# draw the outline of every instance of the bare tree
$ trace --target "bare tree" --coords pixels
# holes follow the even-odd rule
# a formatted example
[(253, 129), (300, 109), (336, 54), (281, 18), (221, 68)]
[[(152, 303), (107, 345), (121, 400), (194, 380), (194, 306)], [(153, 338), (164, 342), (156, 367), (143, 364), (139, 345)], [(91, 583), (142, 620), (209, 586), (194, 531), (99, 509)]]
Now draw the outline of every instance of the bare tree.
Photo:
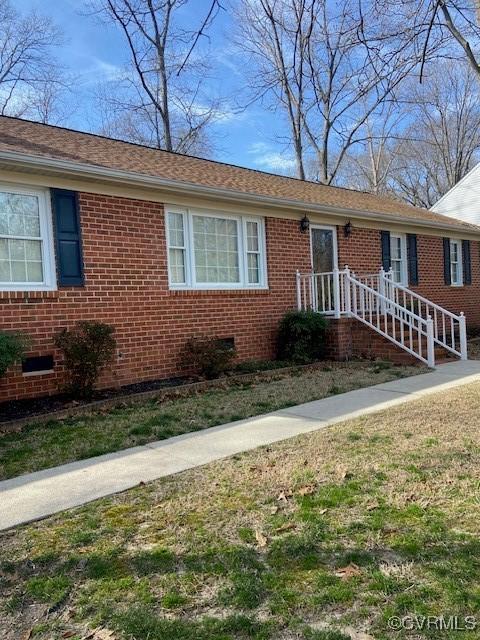
[(408, 38), (415, 41), (422, 54), (422, 78), (428, 51), (440, 58), (464, 58), (480, 80), (480, 4), (477, 0), (398, 0), (394, 4), (389, 0), (360, 0), (365, 6), (372, 7), (377, 16), (386, 27), (379, 36), (383, 42), (388, 39)]
[(349, 186), (376, 193), (392, 195), (417, 206), (430, 207), (465, 175), (480, 157), (480, 96), (478, 91), (476, 75), (466, 63), (449, 61), (430, 67), (422, 85), (414, 78), (404, 84), (395, 103), (391, 103), (367, 123), (368, 133), (366, 140), (349, 155), (342, 170), (342, 182)]
[[(57, 118), (56, 101), (64, 86), (60, 68), (53, 54), (53, 44), (60, 42), (60, 33), (49, 18), (33, 12), (23, 15), (19, 14), (7, 0), (0, 0), (0, 114), (5, 115), (36, 117), (43, 121), (49, 121)], [(48, 109), (39, 109), (40, 104), (48, 102)]]
[(408, 124), (411, 120), (408, 106), (402, 103), (401, 98), (383, 103), (367, 120), (365, 124), (365, 140), (358, 144), (346, 157), (339, 175), (339, 182), (351, 188), (377, 194), (392, 195), (392, 173), (396, 166), (398, 149), (405, 140), (408, 129)]
[(418, 63), (419, 57), (416, 51), (409, 50), (404, 46), (396, 48), (389, 42), (383, 45), (376, 40), (375, 49), (364, 47), (365, 30), (359, 36), (363, 15), (356, 0), (240, 0), (238, 13), (240, 29), (238, 44), (251, 58), (253, 97), (268, 101), (270, 108), (275, 109), (280, 105), (287, 119), (290, 134), (283, 138), (294, 149), (298, 178), (306, 177), (306, 166), (315, 167), (313, 177), (326, 184), (334, 183), (351, 148), (365, 140), (367, 122), (387, 99), (392, 99), (396, 89)]
[(104, 113), (104, 130), (135, 141), (182, 153), (204, 153), (208, 145), (207, 131), (210, 124), (218, 117), (222, 102), (208, 94), (204, 87), (204, 82), (208, 68), (206, 57), (201, 55), (197, 43), (204, 34), (218, 7), (216, 2), (211, 5), (198, 30), (192, 32), (181, 25), (181, 12), (186, 10), (189, 0), (98, 0), (95, 4), (97, 13), (112, 19), (122, 32), (128, 47), (131, 66), (121, 78), (100, 91)]
[(408, 107), (410, 124), (403, 141), (393, 151), (395, 157), (390, 174), (390, 188), (398, 195), (412, 204), (428, 207), (432, 206), (439, 198), (464, 177), (480, 157), (480, 97), (476, 75), (465, 62), (461, 64), (449, 62), (430, 70), (430, 74), (426, 76), (424, 86), (410, 85), (410, 95), (411, 103)]

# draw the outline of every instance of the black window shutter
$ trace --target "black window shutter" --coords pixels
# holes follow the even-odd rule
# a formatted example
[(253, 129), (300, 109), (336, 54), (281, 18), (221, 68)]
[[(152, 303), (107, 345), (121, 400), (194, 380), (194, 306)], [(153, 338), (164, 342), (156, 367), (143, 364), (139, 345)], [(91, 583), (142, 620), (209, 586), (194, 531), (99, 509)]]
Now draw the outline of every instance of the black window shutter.
[(443, 238), (444, 265), (444, 281), (446, 285), (451, 285), (451, 274), (450, 251), (450, 238)]
[(463, 281), (465, 285), (469, 285), (472, 283), (471, 264), (470, 240), (462, 240), (462, 250), (463, 272)]
[(390, 231), (381, 231), (381, 238), (382, 260), (382, 266), (385, 271), (389, 271), (391, 266), (390, 238)]
[(58, 189), (52, 189), (51, 193), (55, 226), (55, 237), (58, 277), (58, 285), (63, 286), (82, 286), (84, 282), (82, 247), (78, 201), (77, 192)]
[(418, 265), (417, 242), (417, 236), (414, 234), (407, 234), (407, 248), (408, 270), (408, 278), (409, 284), (414, 285), (418, 285)]

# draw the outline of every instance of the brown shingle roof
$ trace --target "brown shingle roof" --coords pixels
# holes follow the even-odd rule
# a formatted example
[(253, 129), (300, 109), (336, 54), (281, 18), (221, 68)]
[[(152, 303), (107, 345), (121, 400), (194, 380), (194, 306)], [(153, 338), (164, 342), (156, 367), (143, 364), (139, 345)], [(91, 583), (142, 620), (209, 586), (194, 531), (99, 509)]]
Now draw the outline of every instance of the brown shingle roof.
[(480, 232), (480, 228), (424, 209), (411, 206), (386, 197), (348, 189), (328, 186), (198, 158), (168, 152), (85, 133), (8, 117), (0, 117), (0, 151), (13, 151), (38, 156), (81, 163), (199, 185), (262, 196), (301, 202), (318, 206), (337, 207), (354, 211), (385, 214), (412, 220), (439, 222)]

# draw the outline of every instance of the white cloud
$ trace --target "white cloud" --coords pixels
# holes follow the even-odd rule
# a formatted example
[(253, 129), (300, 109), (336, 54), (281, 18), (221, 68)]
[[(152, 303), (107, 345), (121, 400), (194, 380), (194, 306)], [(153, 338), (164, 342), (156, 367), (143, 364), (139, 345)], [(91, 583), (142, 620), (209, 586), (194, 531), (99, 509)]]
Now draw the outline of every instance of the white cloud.
[(82, 83), (86, 85), (95, 84), (101, 81), (111, 82), (112, 81), (116, 81), (126, 76), (125, 68), (105, 61), (92, 55), (85, 66), (80, 72)]
[(275, 149), (270, 145), (264, 142), (257, 142), (252, 144), (249, 150), (249, 154), (253, 156), (253, 164), (258, 167), (266, 170), (290, 175), (294, 172), (296, 165), (295, 161), (291, 155), (282, 153)]

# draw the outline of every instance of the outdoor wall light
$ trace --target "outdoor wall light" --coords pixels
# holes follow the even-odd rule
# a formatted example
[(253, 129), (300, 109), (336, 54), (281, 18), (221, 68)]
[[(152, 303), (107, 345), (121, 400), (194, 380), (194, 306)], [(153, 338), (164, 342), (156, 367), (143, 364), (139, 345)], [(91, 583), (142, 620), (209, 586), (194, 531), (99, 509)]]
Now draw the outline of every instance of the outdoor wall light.
[(351, 222), (349, 220), (344, 226), (344, 235), (345, 237), (349, 237), (351, 235), (353, 226)]
[(300, 221), (300, 230), (302, 233), (306, 233), (309, 230), (310, 226), (310, 222), (309, 218), (305, 215)]

